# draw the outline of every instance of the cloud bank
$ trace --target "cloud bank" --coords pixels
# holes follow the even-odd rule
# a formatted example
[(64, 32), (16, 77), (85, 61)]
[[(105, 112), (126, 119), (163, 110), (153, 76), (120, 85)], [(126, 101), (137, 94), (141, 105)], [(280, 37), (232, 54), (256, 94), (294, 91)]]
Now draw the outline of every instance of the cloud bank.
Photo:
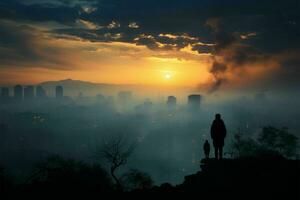
[[(210, 86), (207, 90), (211, 93), (227, 87), (257, 87), (262, 86), (266, 88), (299, 88), (299, 62), (300, 27), (299, 0), (275, 1), (268, 0), (256, 1), (242, 1), (232, 0), (228, 1), (214, 0), (210, 1), (206, 0), (201, 1), (191, 0), (182, 1), (176, 0), (171, 3), (166, 1), (135, 0), (121, 1), (103, 0), (99, 1), (77, 0), (51, 0), (36, 1), (32, 0), (20, 1), (16, 0), (10, 1), (5, 1), (0, 2), (0, 57), (1, 67), (18, 66), (41, 66), (46, 68), (69, 69), (76, 68), (76, 64), (65, 58), (74, 56), (68, 49), (54, 42), (60, 39), (93, 43), (123, 43), (131, 45), (147, 47), (157, 57), (198, 60), (204, 57), (210, 60), (208, 70), (211, 75)], [(78, 47), (78, 55), (84, 50), (95, 51), (99, 48), (92, 45)]]

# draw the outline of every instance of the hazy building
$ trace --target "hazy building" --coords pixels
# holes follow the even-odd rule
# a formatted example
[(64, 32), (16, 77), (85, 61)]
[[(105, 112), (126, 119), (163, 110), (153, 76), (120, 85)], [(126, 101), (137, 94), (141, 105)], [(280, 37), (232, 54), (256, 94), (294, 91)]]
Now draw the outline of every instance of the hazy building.
[(56, 98), (62, 98), (63, 96), (63, 87), (61, 86), (56, 86), (55, 90), (55, 94)]
[(24, 99), (26, 100), (30, 100), (34, 98), (34, 86), (29, 85), (31, 86), (26, 86), (24, 89)]
[(46, 96), (46, 92), (44, 88), (42, 86), (38, 85), (36, 88), (36, 97), (40, 99), (47, 97)]
[(97, 94), (96, 97), (97, 104), (98, 103), (105, 103), (105, 96), (101, 94)]
[(14, 97), (15, 99), (20, 101), (21, 100), (23, 99), (23, 87), (21, 85), (17, 85), (15, 86), (14, 87)]
[(115, 100), (113, 96), (108, 96), (107, 98), (107, 102), (112, 105), (115, 103)]
[(143, 102), (143, 107), (148, 110), (152, 108), (153, 106), (153, 104), (151, 100), (149, 99), (145, 99), (144, 104)]
[(9, 96), (9, 88), (7, 87), (2, 87), (1, 90), (1, 97), (4, 98), (8, 98)]
[(118, 98), (120, 102), (120, 103), (125, 104), (130, 102), (132, 98), (132, 92), (128, 91), (122, 91), (118, 93)]
[(199, 109), (200, 107), (202, 96), (198, 94), (191, 94), (193, 95), (189, 95), (188, 98), (188, 107), (192, 110)]
[(172, 108), (176, 106), (177, 102), (177, 100), (175, 96), (168, 96), (167, 102), (167, 106), (170, 108)]
[(136, 106), (135, 107), (136, 112), (141, 113), (147, 113), (151, 111), (153, 107), (153, 104), (151, 100), (147, 98), (147, 99), (143, 102), (144, 103)]

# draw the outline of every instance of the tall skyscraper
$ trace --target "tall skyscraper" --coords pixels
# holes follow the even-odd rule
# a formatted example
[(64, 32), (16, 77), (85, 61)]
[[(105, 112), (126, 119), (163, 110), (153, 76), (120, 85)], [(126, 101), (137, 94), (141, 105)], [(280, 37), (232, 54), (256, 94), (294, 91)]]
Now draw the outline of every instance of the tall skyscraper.
[(56, 86), (55, 90), (55, 94), (56, 98), (62, 98), (63, 96), (63, 87), (61, 86)]
[(191, 94), (193, 95), (189, 95), (188, 98), (188, 106), (191, 110), (195, 110), (200, 108), (200, 104), (201, 102), (202, 96), (197, 94)]
[(167, 102), (167, 106), (170, 108), (174, 108), (176, 106), (177, 100), (175, 96), (168, 96)]
[(36, 97), (40, 99), (47, 97), (46, 96), (46, 92), (42, 86), (38, 85), (36, 88)]
[(24, 89), (24, 99), (27, 100), (32, 100), (34, 97), (34, 86), (29, 85), (31, 86), (26, 86)]
[(20, 85), (16, 85), (14, 88), (14, 98), (19, 101), (21, 101), (23, 98), (23, 87)]

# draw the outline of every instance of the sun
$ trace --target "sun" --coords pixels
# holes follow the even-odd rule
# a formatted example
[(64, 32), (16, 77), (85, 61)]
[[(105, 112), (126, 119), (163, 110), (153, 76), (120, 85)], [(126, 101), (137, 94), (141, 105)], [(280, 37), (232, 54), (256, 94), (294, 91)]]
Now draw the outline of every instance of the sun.
[(172, 74), (170, 73), (165, 73), (164, 76), (165, 79), (168, 80), (172, 78)]

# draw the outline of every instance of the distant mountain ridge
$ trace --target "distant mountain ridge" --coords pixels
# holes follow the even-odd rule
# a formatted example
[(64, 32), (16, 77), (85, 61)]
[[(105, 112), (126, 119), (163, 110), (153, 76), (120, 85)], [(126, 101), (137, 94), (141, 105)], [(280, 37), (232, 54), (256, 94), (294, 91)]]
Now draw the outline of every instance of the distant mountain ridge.
[(62, 86), (67, 95), (71, 95), (72, 96), (77, 95), (80, 93), (82, 93), (86, 95), (95, 95), (101, 93), (105, 93), (105, 94), (113, 92), (114, 93), (120, 90), (124, 90), (129, 87), (134, 87), (137, 85), (128, 85), (114, 84), (100, 83), (96, 83), (85, 81), (69, 79), (65, 79), (63, 80), (53, 81), (49, 81), (43, 82), (37, 85), (40, 85), (52, 94), (56, 86)]
[(86, 81), (79, 80), (67, 79), (63, 79), (65, 80), (51, 81), (42, 82), (39, 84), (37, 85), (48, 86), (60, 85), (63, 86), (95, 86), (122, 86), (120, 85), (113, 84), (101, 83), (97, 83)]
[(99, 83), (95, 83), (87, 81), (68, 79), (63, 79), (65, 80), (51, 81), (42, 82), (36, 85), (40, 85), (46, 90), (49, 95), (54, 95), (55, 91), (55, 87), (59, 85), (64, 88), (64, 94), (70, 96), (77, 96), (81, 93), (87, 96), (94, 96), (98, 94), (112, 95), (116, 95), (119, 91), (132, 91), (135, 93), (144, 93), (144, 95), (150, 94), (154, 94), (167, 93), (171, 95), (176, 95), (177, 92), (179, 92), (191, 90), (191, 88), (185, 87), (178, 87), (172, 86), (166, 87), (146, 85), (136, 84), (121, 84)]

